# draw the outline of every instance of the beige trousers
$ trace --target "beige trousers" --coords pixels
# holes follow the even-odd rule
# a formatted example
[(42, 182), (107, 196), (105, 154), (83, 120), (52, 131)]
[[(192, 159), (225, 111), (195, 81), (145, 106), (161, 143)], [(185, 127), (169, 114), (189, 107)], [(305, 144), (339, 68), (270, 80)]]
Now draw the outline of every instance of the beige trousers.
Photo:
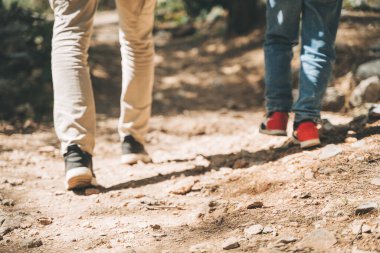
[[(49, 0), (54, 13), (55, 19), (52, 44), (52, 67), (54, 94), (54, 123), (56, 132), (62, 147), (62, 154), (66, 153), (68, 146), (74, 144), (80, 145), (81, 149), (92, 154), (95, 143), (95, 104), (87, 59), (94, 17), (97, 6), (97, 0)], [(129, 134), (142, 143), (144, 143), (144, 135), (147, 130), (147, 126), (151, 111), (153, 81), (154, 77), (154, 47), (152, 37), (152, 32), (154, 20), (154, 11), (156, 0), (116, 0), (119, 17), (119, 38), (121, 47), (122, 63), (122, 86), (120, 103), (121, 111), (118, 129), (121, 140)]]

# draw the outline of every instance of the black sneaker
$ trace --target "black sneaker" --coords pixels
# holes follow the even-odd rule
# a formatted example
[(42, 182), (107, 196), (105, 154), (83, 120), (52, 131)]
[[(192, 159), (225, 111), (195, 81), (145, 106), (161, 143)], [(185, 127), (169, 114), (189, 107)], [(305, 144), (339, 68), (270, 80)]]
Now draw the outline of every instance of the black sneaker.
[(131, 135), (126, 135), (122, 143), (122, 153), (121, 162), (124, 164), (134, 164), (140, 161), (147, 163), (151, 161), (151, 159), (142, 144), (134, 139)]
[(64, 154), (65, 167), (66, 179), (66, 186), (67, 190), (78, 189), (93, 186), (97, 186), (96, 179), (92, 167), (92, 156), (88, 153), (83, 151), (76, 145), (69, 146), (66, 154)]

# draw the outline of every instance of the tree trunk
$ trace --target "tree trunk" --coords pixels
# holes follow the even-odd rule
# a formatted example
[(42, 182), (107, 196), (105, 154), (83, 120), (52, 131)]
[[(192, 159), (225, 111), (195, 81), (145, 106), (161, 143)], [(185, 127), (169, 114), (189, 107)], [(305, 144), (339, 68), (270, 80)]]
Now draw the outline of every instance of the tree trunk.
[(263, 5), (261, 4), (259, 0), (230, 0), (228, 4), (228, 9), (229, 13), (228, 20), (228, 27), (227, 34), (228, 36), (241, 35), (247, 34), (249, 32), (256, 26), (263, 24), (265, 19), (265, 13)]

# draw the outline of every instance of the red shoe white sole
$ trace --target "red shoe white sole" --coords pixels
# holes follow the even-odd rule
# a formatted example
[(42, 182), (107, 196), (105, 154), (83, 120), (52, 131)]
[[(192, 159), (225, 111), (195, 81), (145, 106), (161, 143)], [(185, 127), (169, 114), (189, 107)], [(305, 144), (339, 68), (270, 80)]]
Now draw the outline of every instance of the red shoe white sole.
[(284, 130), (269, 130), (261, 129), (260, 127), (259, 131), (260, 133), (268, 135), (279, 136), (287, 136), (287, 132)]
[(300, 144), (301, 149), (302, 148), (308, 148), (318, 146), (321, 144), (320, 139), (313, 139), (305, 141), (300, 142), (298, 139), (293, 136), (293, 139), (294, 143), (299, 144)]

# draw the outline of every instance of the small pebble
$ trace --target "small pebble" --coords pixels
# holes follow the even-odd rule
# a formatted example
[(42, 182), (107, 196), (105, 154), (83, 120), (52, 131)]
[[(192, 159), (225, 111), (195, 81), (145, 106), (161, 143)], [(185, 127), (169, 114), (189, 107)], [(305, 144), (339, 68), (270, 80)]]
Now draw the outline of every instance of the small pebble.
[(258, 224), (254, 225), (253, 225), (245, 229), (244, 232), (245, 236), (248, 237), (248, 238), (253, 236), (254, 235), (261, 234), (264, 228), (262, 225)]
[(235, 237), (231, 237), (224, 240), (224, 242), (222, 244), (222, 248), (225, 250), (229, 250), (234, 249), (240, 247), (240, 244), (237, 238)]
[(378, 204), (373, 202), (368, 202), (370, 203), (363, 204), (358, 207), (355, 211), (355, 214), (358, 215), (362, 215), (370, 212), (378, 208)]
[(11, 186), (18, 186), (23, 184), (25, 182), (21, 179), (13, 179), (15, 180), (10, 180), (8, 181)]
[(247, 208), (247, 209), (251, 209), (262, 208), (264, 206), (263, 202), (257, 201), (255, 202), (254, 202), (248, 205)]
[(365, 224), (362, 226), (362, 233), (371, 233), (372, 229), (369, 225)]
[(157, 230), (161, 229), (161, 226), (157, 224), (153, 224), (155, 225), (150, 225), (150, 226), (153, 230)]
[(348, 137), (345, 139), (345, 143), (349, 143), (349, 144), (357, 142), (357, 138), (353, 137)]
[(48, 225), (52, 224), (53, 220), (52, 218), (46, 217), (40, 217), (42, 218), (38, 218), (38, 222), (43, 225)]
[(9, 199), (4, 199), (3, 201), (2, 199), (2, 204), (5, 206), (14, 206), (15, 204), (15, 202), (13, 200)]

